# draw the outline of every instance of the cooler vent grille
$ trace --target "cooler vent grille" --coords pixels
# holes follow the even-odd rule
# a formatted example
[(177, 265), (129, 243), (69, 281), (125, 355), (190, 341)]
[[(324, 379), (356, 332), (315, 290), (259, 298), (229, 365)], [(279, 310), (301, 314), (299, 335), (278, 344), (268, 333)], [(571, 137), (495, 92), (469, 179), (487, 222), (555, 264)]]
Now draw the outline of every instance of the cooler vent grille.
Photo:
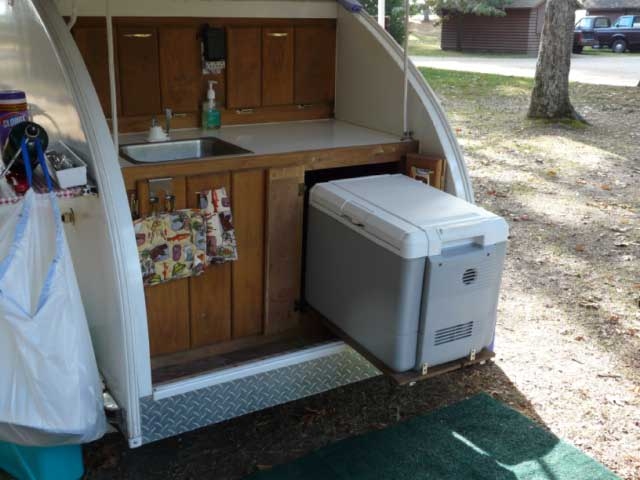
[(465, 270), (462, 277), (462, 281), (465, 285), (469, 285), (473, 283), (477, 280), (478, 273), (476, 269), (474, 268), (470, 268), (466, 270)]
[(435, 332), (434, 341), (435, 346), (441, 345), (472, 336), (473, 321), (456, 325), (438, 330)]

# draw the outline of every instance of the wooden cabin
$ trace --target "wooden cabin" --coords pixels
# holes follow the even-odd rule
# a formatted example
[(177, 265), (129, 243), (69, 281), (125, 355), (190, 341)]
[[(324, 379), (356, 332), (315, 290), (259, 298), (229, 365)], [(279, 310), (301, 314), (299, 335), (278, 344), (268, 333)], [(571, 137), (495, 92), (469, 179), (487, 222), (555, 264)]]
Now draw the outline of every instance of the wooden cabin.
[(449, 16), (443, 21), (441, 36), (441, 49), (446, 50), (452, 50), (470, 52), (486, 52), (537, 55), (539, 47), (544, 19), (545, 0), (513, 0), (505, 9), (506, 15), (502, 16), (460, 15), (450, 11)]

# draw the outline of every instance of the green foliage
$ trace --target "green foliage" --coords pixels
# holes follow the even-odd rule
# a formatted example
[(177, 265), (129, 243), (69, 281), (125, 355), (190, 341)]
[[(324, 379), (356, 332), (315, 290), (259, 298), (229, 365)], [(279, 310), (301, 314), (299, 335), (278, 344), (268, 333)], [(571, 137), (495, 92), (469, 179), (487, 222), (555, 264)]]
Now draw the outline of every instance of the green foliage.
[(504, 8), (508, 6), (512, 0), (426, 0), (427, 5), (437, 14), (442, 17), (452, 16), (458, 14), (469, 14), (489, 16), (505, 16)]
[[(404, 27), (404, 0), (386, 0), (385, 7), (385, 15), (389, 17), (389, 22), (388, 31), (397, 42), (401, 45), (403, 44), (405, 34)], [(369, 14), (373, 16), (377, 16), (378, 10), (378, 4), (377, 0), (361, 0), (362, 5)], [(410, 12), (413, 12), (413, 7), (410, 5)]]

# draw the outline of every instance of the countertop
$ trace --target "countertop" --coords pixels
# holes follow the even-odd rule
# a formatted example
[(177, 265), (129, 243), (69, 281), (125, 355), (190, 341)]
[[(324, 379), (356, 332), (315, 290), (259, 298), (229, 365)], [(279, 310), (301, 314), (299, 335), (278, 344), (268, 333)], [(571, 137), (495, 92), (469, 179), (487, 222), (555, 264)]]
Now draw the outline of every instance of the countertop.
[[(251, 155), (266, 155), (284, 153), (392, 143), (396, 143), (401, 141), (399, 137), (386, 133), (362, 127), (346, 122), (333, 119), (245, 125), (224, 126), (217, 130), (184, 129), (170, 131), (171, 140), (189, 139), (204, 137), (216, 137), (230, 143), (251, 151)], [(146, 143), (146, 133), (122, 134), (119, 138), (121, 145), (140, 143)], [(119, 163), (123, 168), (140, 165), (131, 163), (121, 158)]]

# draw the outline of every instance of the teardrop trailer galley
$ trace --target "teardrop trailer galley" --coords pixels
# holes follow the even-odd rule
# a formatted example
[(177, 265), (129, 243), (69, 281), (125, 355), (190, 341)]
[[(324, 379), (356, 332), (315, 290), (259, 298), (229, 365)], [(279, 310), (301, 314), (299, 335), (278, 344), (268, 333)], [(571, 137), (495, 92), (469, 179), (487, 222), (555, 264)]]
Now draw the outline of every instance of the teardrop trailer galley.
[[(223, 110), (220, 138), (252, 152), (232, 165), (232, 158), (216, 160), (217, 179), (227, 164), (238, 245), (239, 262), (254, 247), (243, 243), (241, 197), (243, 172), (263, 168), (256, 185), (264, 190), (265, 245), (259, 247), (265, 270), (260, 273), (260, 305), (255, 309), (259, 330), (248, 337), (233, 338), (234, 323), (226, 340), (165, 355), (154, 355), (150, 346), (157, 325), (148, 292), (158, 286), (144, 287), (132, 219), (130, 178), (148, 167), (146, 180), (167, 177), (153, 172), (191, 168), (188, 173), (171, 173), (172, 178), (202, 175), (206, 161), (136, 166), (120, 158), (114, 143), (131, 141), (127, 135), (117, 135), (132, 123), (124, 111), (118, 123), (114, 45), (109, 45), (111, 64), (111, 112), (115, 112), (111, 133), (86, 64), (62, 16), (73, 16), (72, 1), (18, 0), (0, 17), (2, 41), (15, 46), (15, 58), (2, 81), (20, 88), (38, 105), (37, 119), (80, 154), (97, 186), (98, 196), (70, 199), (77, 220), (67, 233), (98, 363), (105, 385), (118, 407), (114, 419), (133, 447), (385, 373), (404, 384), (490, 358), (507, 228), (505, 221), (474, 206), (473, 192), (461, 151), (440, 103), (420, 72), (405, 58), (402, 48), (366, 12), (330, 1), (289, 2), (251, 1), (191, 2), (153, 1), (132, 2), (109, 0), (109, 16), (104, 19), (104, 1), (81, 1), (77, 27), (89, 16), (104, 30), (132, 34), (132, 24), (155, 36), (153, 22), (168, 21), (180, 26), (207, 23), (227, 28), (227, 74), (233, 68), (231, 28), (253, 28), (271, 42), (291, 38), (294, 51), (305, 36), (303, 27), (329, 28), (335, 44), (330, 112), (305, 119), (317, 107), (301, 102), (290, 107), (266, 106)], [(283, 280), (298, 302), (287, 306), (287, 319), (296, 325), (270, 332), (269, 315), (277, 315), (277, 277), (273, 272), (286, 267), (296, 272)], [(293, 239), (278, 234), (284, 209), (269, 208), (293, 190), (299, 200), (300, 228)], [(352, 255), (326, 269), (344, 251), (359, 252), (366, 268), (351, 271), (350, 291), (336, 305), (338, 277)], [(397, 174), (430, 171), (422, 166), (441, 158), (444, 192)], [(299, 249), (299, 257), (289, 263), (271, 255), (273, 238)], [(303, 341), (296, 335), (304, 321), (311, 326), (313, 339)], [(365, 326), (362, 318), (387, 312)], [(175, 132), (176, 137), (194, 138), (194, 132)], [(262, 114), (262, 123), (250, 118)], [(237, 303), (234, 313), (247, 303)]]

